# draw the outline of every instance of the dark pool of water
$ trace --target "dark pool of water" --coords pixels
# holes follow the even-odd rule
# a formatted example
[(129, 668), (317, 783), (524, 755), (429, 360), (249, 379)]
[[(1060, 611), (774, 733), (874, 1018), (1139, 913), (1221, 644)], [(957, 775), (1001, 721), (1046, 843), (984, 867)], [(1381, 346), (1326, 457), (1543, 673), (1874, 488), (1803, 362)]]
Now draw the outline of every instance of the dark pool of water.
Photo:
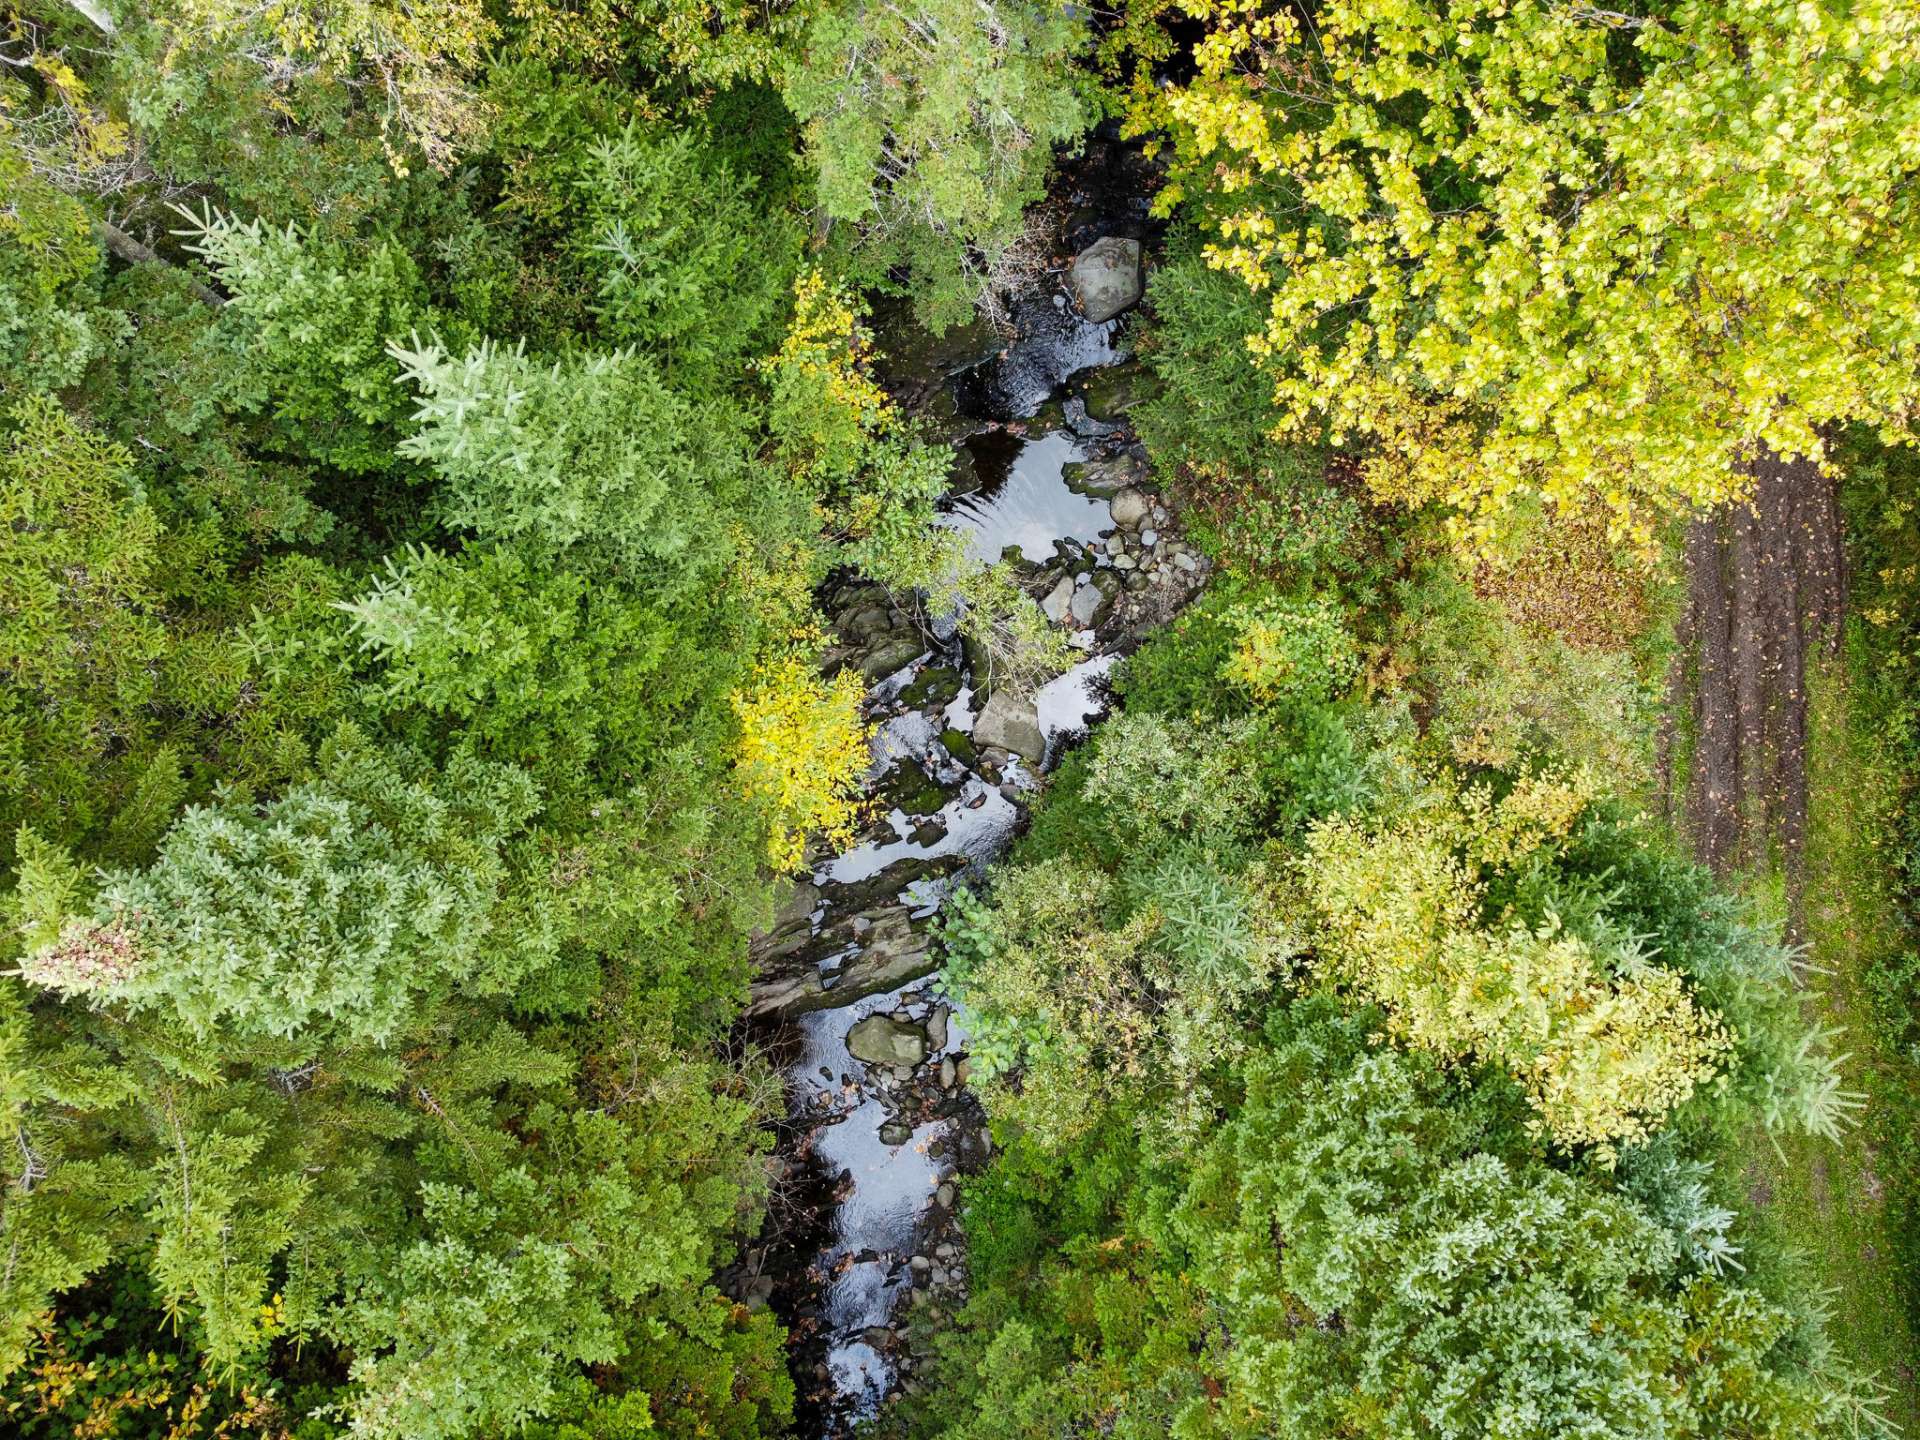
[(1070, 538), (1087, 543), (1113, 527), (1107, 502), (1079, 495), (1068, 488), (1063, 477), (1064, 466), (1088, 457), (1087, 443), (1065, 430), (1032, 437), (1013, 436), (1003, 431), (970, 439), (967, 444), (1004, 465), (996, 465), (997, 474), (983, 460), (979, 472), (988, 483), (954, 500), (941, 521), (967, 534), (970, 554), (981, 561), (999, 560), (1007, 546), (1017, 546), (1025, 560), (1039, 563), (1053, 558), (1055, 539)]

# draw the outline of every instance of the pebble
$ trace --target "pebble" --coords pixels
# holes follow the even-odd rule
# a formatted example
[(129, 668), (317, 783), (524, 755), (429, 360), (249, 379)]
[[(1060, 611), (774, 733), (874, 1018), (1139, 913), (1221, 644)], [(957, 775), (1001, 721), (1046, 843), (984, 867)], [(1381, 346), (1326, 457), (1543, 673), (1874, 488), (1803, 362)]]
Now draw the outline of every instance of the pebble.
[(970, 1058), (962, 1057), (956, 1063), (956, 1084), (965, 1084), (969, 1079), (971, 1071)]
[(1173, 563), (1184, 572), (1192, 573), (1198, 569), (1198, 561), (1189, 553), (1182, 551), (1175, 554), (1173, 558)]
[(941, 1086), (945, 1089), (953, 1089), (957, 1083), (958, 1067), (953, 1057), (946, 1057), (941, 1060), (939, 1076)]
[(953, 1205), (957, 1194), (954, 1186), (951, 1182), (943, 1182), (936, 1191), (936, 1201), (941, 1207), (950, 1209)]
[(1140, 535), (1140, 540), (1143, 545), (1150, 547), (1156, 544), (1159, 538), (1157, 530), (1149, 528), (1143, 530)]
[(931, 1267), (931, 1260), (925, 1255), (914, 1255), (909, 1262), (910, 1268), (916, 1271), (928, 1271)]
[(956, 1247), (950, 1242), (944, 1242), (935, 1247), (934, 1255), (942, 1260), (952, 1259), (957, 1252)]
[(1115, 569), (1124, 571), (1133, 570), (1138, 562), (1130, 555), (1122, 552), (1115, 554), (1112, 563)]

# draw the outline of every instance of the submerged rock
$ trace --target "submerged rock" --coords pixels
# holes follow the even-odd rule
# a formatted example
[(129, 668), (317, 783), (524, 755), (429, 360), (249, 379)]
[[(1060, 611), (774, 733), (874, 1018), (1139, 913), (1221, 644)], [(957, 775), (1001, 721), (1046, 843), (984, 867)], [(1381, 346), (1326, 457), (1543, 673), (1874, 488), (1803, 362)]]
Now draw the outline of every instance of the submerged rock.
[(930, 1051), (929, 1037), (921, 1026), (884, 1015), (871, 1015), (851, 1026), (846, 1038), (847, 1049), (857, 1059), (869, 1064), (916, 1066), (925, 1061)]
[(878, 1135), (882, 1144), (889, 1146), (900, 1146), (910, 1142), (913, 1134), (912, 1126), (904, 1121), (890, 1120), (883, 1123), (879, 1128)]
[(1074, 492), (1097, 498), (1108, 498), (1147, 479), (1147, 464), (1130, 453), (1124, 453), (1113, 457), (1069, 464), (1063, 468), (1063, 478), (1068, 488)]
[(976, 722), (973, 739), (980, 745), (995, 746), (1034, 762), (1043, 760), (1045, 752), (1045, 736), (1039, 725), (1036, 707), (1032, 701), (1006, 692), (998, 692), (990, 699)]
[(1072, 263), (1069, 276), (1083, 315), (1090, 321), (1104, 323), (1138, 303), (1142, 292), (1141, 265), (1141, 246), (1138, 241), (1109, 236), (1097, 241), (1079, 254)]

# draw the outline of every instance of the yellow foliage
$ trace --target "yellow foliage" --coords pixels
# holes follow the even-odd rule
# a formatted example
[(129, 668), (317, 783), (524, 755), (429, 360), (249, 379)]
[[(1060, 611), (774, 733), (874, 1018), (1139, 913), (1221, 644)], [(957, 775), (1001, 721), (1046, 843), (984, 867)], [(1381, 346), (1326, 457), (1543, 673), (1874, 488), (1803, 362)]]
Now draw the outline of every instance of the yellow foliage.
[(1907, 0), (1705, 1), (1655, 22), (1549, 0), (1329, 0), (1303, 36), (1290, 7), (1263, 0), (1182, 0), (1206, 32), (1193, 49), (1194, 78), (1160, 96), (1137, 92), (1133, 128), (1170, 131), (1176, 160), (1161, 205), (1212, 195), (1210, 263), (1270, 298), (1265, 327), (1249, 344), (1274, 381), (1276, 434), (1363, 444), (1365, 482), (1381, 502), (1447, 506), (1457, 537), (1477, 550), (1492, 546), (1521, 501), (1607, 518), (1608, 538), (1646, 549), (1665, 513), (1737, 499), (1755, 446), (1824, 459), (1828, 434), (1851, 420), (1879, 425), (1883, 440), (1913, 442), (1920, 391), (1920, 215), (1904, 192), (1920, 156), (1920, 92), (1886, 83), (1920, 65), (1920, 12)]
[(762, 808), (769, 826), (768, 862), (777, 871), (789, 872), (800, 867), (808, 834), (818, 834), (836, 846), (850, 842), (859, 808), (860, 782), (869, 762), (868, 733), (858, 713), (863, 691), (858, 675), (848, 670), (827, 682), (799, 657), (760, 666), (751, 687), (731, 696), (740, 731), (735, 772), (743, 793)]
[(1718, 1070), (1732, 1038), (1717, 1016), (1697, 1007), (1678, 973), (1631, 956), (1616, 965), (1552, 918), (1531, 929), (1510, 914), (1492, 926), (1481, 924), (1485, 870), (1512, 866), (1538, 849), (1562, 843), (1597, 791), (1593, 775), (1579, 772), (1526, 776), (1498, 803), (1484, 786), (1458, 790), (1444, 776), (1402, 818), (1379, 828), (1342, 816), (1316, 826), (1299, 869), (1314, 913), (1314, 966), (1321, 976), (1384, 1007), (1394, 1035), (1448, 1060), (1474, 1057), (1503, 1064), (1525, 1089), (1541, 1127), (1560, 1144), (1594, 1146), (1604, 1158), (1620, 1143), (1644, 1138)]
[(862, 324), (854, 297), (844, 287), (831, 285), (816, 267), (802, 274), (795, 283), (794, 310), (780, 351), (764, 364), (775, 385), (777, 399), (787, 399), (786, 433), (804, 441), (803, 468), (832, 469), (851, 465), (867, 437), (892, 431), (898, 416), (887, 394), (869, 373), (870, 337)]

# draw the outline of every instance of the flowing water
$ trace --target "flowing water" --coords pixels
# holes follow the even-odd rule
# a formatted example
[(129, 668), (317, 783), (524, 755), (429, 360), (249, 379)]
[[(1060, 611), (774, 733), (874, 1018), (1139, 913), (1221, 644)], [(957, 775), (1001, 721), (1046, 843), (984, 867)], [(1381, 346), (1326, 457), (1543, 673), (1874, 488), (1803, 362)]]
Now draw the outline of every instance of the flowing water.
[[(983, 706), (962, 646), (938, 625), (913, 633), (855, 584), (842, 594), (843, 632), (859, 631), (849, 663), (901, 664), (876, 678), (867, 706), (875, 725), (869, 786), (879, 818), (857, 845), (818, 860), (761, 963), (784, 966), (779, 983), (755, 984), (761, 1034), (786, 1069), (792, 1117), (785, 1134), (786, 1195), (763, 1259), (774, 1306), (791, 1328), (801, 1434), (840, 1436), (876, 1414), (889, 1395), (912, 1380), (901, 1315), (914, 1304), (956, 1304), (966, 1281), (954, 1212), (958, 1177), (984, 1162), (990, 1145), (981, 1111), (966, 1089), (964, 1018), (942, 997), (924, 927), (954, 885), (980, 876), (1014, 839), (1045, 765), (1102, 713), (1117, 634), (1088, 627), (1080, 635), (1091, 656), (1033, 697), (1045, 753), (1025, 759), (974, 741)], [(971, 483), (950, 498), (940, 522), (964, 532), (976, 557), (1023, 560), (1032, 587), (1123, 578), (1113, 565), (1130, 566), (1108, 502), (1071, 488), (1066, 467), (1122, 453), (1132, 438), (1121, 424), (1089, 418), (1080, 392), (1090, 371), (1125, 362), (1123, 321), (1088, 323), (1058, 272), (1041, 275), (1012, 308), (1013, 333), (981, 358), (940, 378)], [(1078, 246), (1099, 233), (1143, 234), (1145, 185), (1088, 183), (1083, 166), (1080, 185), (1100, 207), (1062, 228)], [(1138, 563), (1172, 589), (1195, 582), (1145, 549)]]

